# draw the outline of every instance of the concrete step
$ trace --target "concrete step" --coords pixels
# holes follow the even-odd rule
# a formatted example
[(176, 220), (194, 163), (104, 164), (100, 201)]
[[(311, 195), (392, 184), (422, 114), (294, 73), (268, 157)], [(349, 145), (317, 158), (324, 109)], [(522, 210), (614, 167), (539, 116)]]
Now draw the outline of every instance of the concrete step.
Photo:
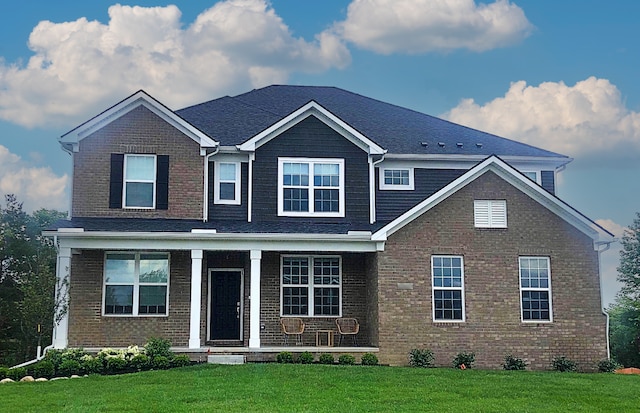
[(239, 364), (245, 364), (245, 355), (221, 354), (216, 355), (207, 355), (207, 362), (211, 364), (228, 364), (232, 365)]

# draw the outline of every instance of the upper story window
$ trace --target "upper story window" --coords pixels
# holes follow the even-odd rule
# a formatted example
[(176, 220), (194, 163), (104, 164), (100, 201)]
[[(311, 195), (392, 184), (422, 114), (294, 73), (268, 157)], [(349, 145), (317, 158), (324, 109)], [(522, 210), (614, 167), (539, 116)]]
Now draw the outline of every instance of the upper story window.
[(520, 257), (519, 260), (521, 303), (521, 317), (523, 322), (548, 322), (552, 321), (550, 270), (550, 263), (548, 257)]
[(345, 213), (344, 198), (344, 159), (339, 159), (278, 158), (278, 215), (285, 216), (310, 216), (333, 217), (343, 217)]
[(216, 162), (214, 174), (215, 178), (214, 187), (214, 202), (217, 204), (231, 204), (238, 205), (241, 203), (240, 188), (240, 162)]
[(131, 154), (111, 154), (109, 208), (144, 209), (168, 209), (169, 155)]
[(380, 190), (414, 190), (414, 173), (413, 168), (383, 168), (380, 173)]
[(507, 228), (507, 219), (506, 200), (474, 200), (474, 225), (478, 228)]
[(537, 171), (522, 171), (523, 174), (528, 178), (537, 183), (540, 183), (539, 178), (538, 180), (539, 174)]
[(465, 320), (464, 285), (464, 269), (462, 256), (432, 256), (432, 298), (433, 320), (440, 322), (460, 322)]
[(337, 256), (283, 256), (281, 260), (281, 315), (286, 316), (341, 316), (341, 258)]

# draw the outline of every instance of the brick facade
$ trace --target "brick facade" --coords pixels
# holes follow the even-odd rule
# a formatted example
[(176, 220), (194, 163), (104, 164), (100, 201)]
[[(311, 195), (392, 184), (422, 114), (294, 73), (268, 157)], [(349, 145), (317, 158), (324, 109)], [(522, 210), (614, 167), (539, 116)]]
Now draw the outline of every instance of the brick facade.
[[(553, 357), (563, 355), (577, 361), (581, 370), (593, 370), (600, 359), (606, 358), (606, 317), (601, 313), (598, 256), (591, 239), (491, 172), (487, 172), (391, 236), (377, 258), (378, 266), (379, 345), (381, 362), (399, 365), (406, 365), (411, 348), (429, 348), (434, 352), (437, 365), (448, 366), (459, 351), (475, 352), (477, 367), (499, 369), (507, 353), (525, 359), (531, 369), (549, 369)], [(464, 257), (466, 321), (461, 323), (438, 323), (432, 321), (430, 258), (435, 254), (460, 255)], [(520, 317), (519, 256), (541, 256), (550, 258), (553, 323), (522, 323)], [(508, 229), (474, 229), (473, 199), (507, 199)]]
[[(199, 145), (141, 105), (80, 141), (78, 152), (74, 153), (72, 216), (77, 217), (183, 218), (188, 219), (202, 219), (203, 209), (204, 167)], [(124, 154), (131, 153), (165, 155), (169, 155), (169, 210), (121, 209), (109, 209), (110, 157), (111, 153)]]

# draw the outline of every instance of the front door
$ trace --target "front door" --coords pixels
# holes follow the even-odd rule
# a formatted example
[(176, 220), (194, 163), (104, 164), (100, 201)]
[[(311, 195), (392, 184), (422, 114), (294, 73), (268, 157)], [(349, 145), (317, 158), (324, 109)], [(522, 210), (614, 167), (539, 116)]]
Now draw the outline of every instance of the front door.
[(242, 270), (212, 270), (210, 274), (210, 294), (211, 298), (210, 309), (210, 329), (209, 334), (210, 340), (241, 340), (241, 333), (242, 307), (241, 296)]

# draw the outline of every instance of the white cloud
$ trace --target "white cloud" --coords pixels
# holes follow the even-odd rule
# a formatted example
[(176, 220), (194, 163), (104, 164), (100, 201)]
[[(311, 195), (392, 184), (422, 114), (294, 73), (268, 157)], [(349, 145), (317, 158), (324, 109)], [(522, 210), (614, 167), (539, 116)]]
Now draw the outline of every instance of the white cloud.
[(226, 0), (201, 13), (189, 27), (182, 27), (180, 10), (176, 6), (146, 7), (114, 5), (109, 8), (109, 20), (107, 24), (82, 18), (72, 22), (58, 23), (42, 21), (33, 30), (29, 39), (29, 47), (34, 53), (25, 66), (4, 64), (0, 59), (0, 118), (29, 127), (55, 124), (72, 125), (87, 118), (141, 88), (172, 107), (177, 108), (226, 93), (246, 91), (249, 86), (260, 87), (276, 82), (285, 82), (292, 71), (318, 72), (333, 68), (342, 68), (350, 63), (350, 52), (335, 34), (324, 32), (311, 41), (293, 37), (288, 28), (265, 0)]
[(0, 195), (15, 194), (20, 202), (23, 202), (24, 209), (29, 212), (42, 208), (61, 210), (67, 210), (68, 206), (65, 190), (68, 180), (68, 175), (56, 176), (49, 167), (38, 167), (32, 166), (0, 144)]
[(613, 234), (617, 238), (622, 238), (623, 234), (627, 228), (617, 223), (610, 219), (599, 219), (595, 221), (595, 222)]
[(335, 25), (334, 29), (345, 39), (362, 48), (384, 54), (399, 53), (417, 54), (434, 51), (448, 51), (461, 48), (479, 52), (510, 45), (520, 41), (529, 35), (533, 27), (526, 17), (522, 9), (506, 0), (501, 0), (488, 4), (482, 3), (478, 4), (473, 0), (355, 0), (349, 5), (346, 20)]
[[(527, 86), (525, 81), (514, 82), (503, 97), (499, 97), (483, 105), (478, 104), (472, 99), (463, 99), (460, 104), (443, 115), (446, 119), (485, 131), (571, 156), (590, 155), (601, 155), (606, 152), (615, 157), (622, 157), (640, 150), (640, 113), (629, 110), (625, 105), (620, 92), (609, 80), (591, 77), (569, 87), (562, 82), (546, 82), (536, 86)], [(621, 150), (623, 144), (625, 149)]]

